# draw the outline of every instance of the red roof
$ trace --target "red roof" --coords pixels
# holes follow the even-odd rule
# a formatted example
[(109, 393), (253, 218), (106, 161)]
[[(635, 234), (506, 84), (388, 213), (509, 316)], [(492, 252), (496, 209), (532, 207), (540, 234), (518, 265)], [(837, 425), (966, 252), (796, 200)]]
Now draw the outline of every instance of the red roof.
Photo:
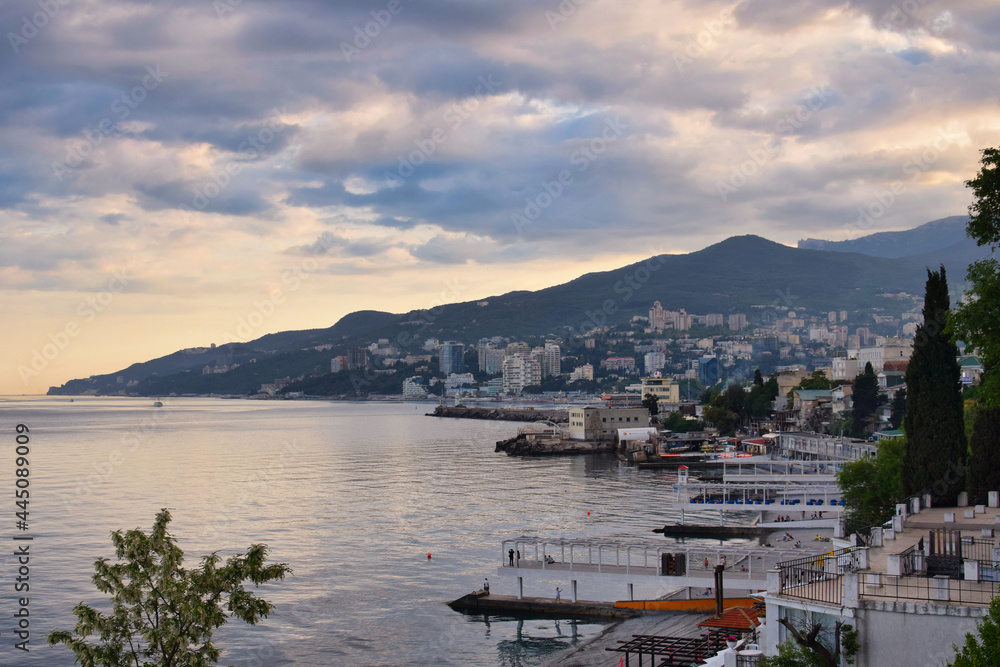
[(742, 607), (735, 607), (724, 611), (721, 615), (714, 616), (697, 624), (701, 626), (745, 631), (753, 629), (761, 624), (756, 612), (751, 609)]

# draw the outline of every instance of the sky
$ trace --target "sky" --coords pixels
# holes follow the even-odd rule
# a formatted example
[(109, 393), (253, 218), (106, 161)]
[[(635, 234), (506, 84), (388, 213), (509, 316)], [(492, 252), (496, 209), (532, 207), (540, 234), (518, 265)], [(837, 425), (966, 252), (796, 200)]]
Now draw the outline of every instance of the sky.
[(0, 14), (0, 288), (6, 314), (0, 334), (0, 394), (41, 393), (72, 378), (108, 373), (179, 349), (253, 338), (276, 331), (325, 327), (360, 308), (402, 312), (524, 289), (537, 289), (660, 254), (694, 251), (734, 235), (754, 233), (788, 245), (807, 237), (841, 240), (966, 213), (981, 148), (1000, 145), (1000, 5), (984, 0), (742, 1), (483, 0), (257, 1), (6, 0)]

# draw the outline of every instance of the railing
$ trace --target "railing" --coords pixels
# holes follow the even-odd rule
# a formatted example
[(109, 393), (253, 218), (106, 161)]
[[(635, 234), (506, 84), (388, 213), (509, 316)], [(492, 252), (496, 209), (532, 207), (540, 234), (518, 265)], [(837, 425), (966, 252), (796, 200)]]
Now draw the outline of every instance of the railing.
[(961, 554), (964, 560), (969, 560), (988, 561), (992, 562), (993, 558), (994, 542), (992, 539), (977, 538), (970, 536), (961, 536)]
[(737, 654), (737, 661), (736, 663), (737, 667), (756, 667), (763, 658), (763, 655), (757, 655)]
[(915, 574), (922, 575), (927, 573), (927, 565), (926, 558), (922, 550), (917, 545), (913, 545), (900, 554), (902, 569), (901, 571), (903, 576), (910, 576)]
[(993, 598), (1000, 593), (1000, 581), (969, 581), (944, 577), (898, 576), (881, 573), (865, 572), (859, 576), (860, 595), (865, 598), (878, 598), (932, 602), (953, 603), (988, 606)]
[(858, 570), (857, 548), (851, 547), (822, 554), (779, 563), (777, 567), (780, 575), (781, 595), (837, 604), (841, 602), (843, 595), (842, 576), (844, 572)]

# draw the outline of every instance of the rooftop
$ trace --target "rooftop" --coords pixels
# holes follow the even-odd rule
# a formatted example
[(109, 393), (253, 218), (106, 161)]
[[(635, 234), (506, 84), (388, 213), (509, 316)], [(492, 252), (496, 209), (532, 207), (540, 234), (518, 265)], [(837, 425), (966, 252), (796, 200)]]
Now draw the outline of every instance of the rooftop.
[(1000, 555), (995, 532), (1000, 526), (1000, 508), (986, 506), (920, 509), (920, 501), (912, 497), (906, 505), (897, 505), (897, 515), (883, 526), (874, 528), (861, 545), (842, 548), (817, 557), (807, 557), (777, 564), (777, 579), (769, 583), (769, 594), (814, 602), (857, 607), (882, 600), (980, 607), (988, 606), (991, 600), (1000, 593)]

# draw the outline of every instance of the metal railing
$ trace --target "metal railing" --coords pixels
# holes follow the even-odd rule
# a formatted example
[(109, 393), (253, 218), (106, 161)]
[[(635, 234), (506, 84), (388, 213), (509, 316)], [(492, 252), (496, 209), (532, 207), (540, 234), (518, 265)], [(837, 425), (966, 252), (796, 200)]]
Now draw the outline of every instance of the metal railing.
[(927, 571), (927, 565), (926, 558), (922, 550), (917, 545), (913, 545), (900, 554), (901, 558), (902, 572), (903, 576), (921, 575), (925, 575)]
[(988, 606), (994, 597), (1000, 594), (1000, 581), (970, 581), (945, 577), (899, 576), (881, 573), (865, 572), (859, 576), (859, 595), (866, 598), (882, 598), (896, 600), (906, 600)]
[(837, 604), (841, 602), (843, 595), (842, 575), (845, 572), (858, 570), (857, 550), (854, 546), (817, 555), (779, 563), (777, 567), (780, 577), (781, 595)]

